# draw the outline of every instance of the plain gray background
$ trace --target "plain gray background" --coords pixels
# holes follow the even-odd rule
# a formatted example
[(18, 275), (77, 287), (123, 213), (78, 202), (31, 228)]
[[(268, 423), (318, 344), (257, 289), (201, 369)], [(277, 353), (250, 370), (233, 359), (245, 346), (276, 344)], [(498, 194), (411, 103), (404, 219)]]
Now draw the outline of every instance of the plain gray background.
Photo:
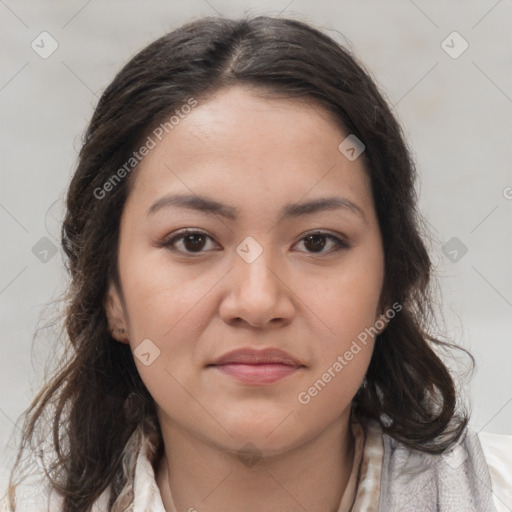
[[(512, 434), (512, 300), (511, 249), (512, 177), (511, 172), (512, 56), (511, 31), (512, 7), (511, 0), (449, 1), (396, 0), (235, 2), (226, 0), (162, 1), (22, 1), (0, 0), (0, 16), (4, 53), (0, 93), (2, 114), (0, 216), (2, 241), (0, 287), (2, 337), (0, 365), (0, 485), (4, 486), (15, 443), (16, 423), (38, 387), (51, 345), (48, 333), (31, 342), (36, 327), (50, 319), (43, 306), (58, 296), (67, 282), (58, 241), (63, 196), (74, 168), (83, 132), (101, 93), (128, 58), (153, 39), (193, 18), (208, 15), (278, 14), (311, 22), (356, 52), (385, 94), (403, 126), (419, 170), (420, 206), (434, 234), (430, 246), (442, 297), (446, 335), (472, 351), (478, 367), (470, 384), (460, 381), (464, 394), (472, 403), (472, 427), (476, 430)], [(39, 53), (50, 52), (52, 43), (59, 47), (45, 59)], [(40, 33), (47, 31), (56, 43)], [(55, 255), (43, 251), (55, 247)]]

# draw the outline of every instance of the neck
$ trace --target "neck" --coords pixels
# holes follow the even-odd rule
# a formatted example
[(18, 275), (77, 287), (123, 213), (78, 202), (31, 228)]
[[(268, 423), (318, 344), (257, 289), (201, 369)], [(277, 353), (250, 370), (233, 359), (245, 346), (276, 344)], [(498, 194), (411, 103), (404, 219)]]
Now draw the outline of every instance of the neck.
[(354, 450), (354, 441), (349, 422), (349, 413), (339, 418), (326, 429), (311, 440), (279, 455), (242, 460), (237, 455), (201, 440), (170, 422), (161, 421), (165, 450), (157, 468), (157, 480), (166, 512), (241, 512), (286, 510), (292, 512), (337, 512), (352, 469)]

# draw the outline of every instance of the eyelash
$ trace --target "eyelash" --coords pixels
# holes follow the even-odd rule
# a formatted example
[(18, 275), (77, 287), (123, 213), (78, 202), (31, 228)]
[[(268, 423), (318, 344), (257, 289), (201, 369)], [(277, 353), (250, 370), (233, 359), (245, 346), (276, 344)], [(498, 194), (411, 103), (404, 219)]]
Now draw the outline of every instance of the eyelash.
[[(165, 238), (159, 245), (160, 247), (164, 247), (174, 252), (181, 252), (182, 254), (194, 256), (199, 255), (207, 251), (190, 252), (184, 251), (180, 251), (172, 246), (178, 241), (182, 240), (187, 236), (192, 234), (195, 235), (202, 235), (212, 240), (214, 240), (206, 233), (200, 230), (186, 229), (178, 233)], [(338, 253), (346, 250), (351, 247), (349, 243), (338, 237), (329, 233), (321, 231), (314, 231), (306, 234), (300, 241), (304, 241), (309, 236), (320, 236), (333, 240), (337, 247), (333, 250), (325, 252), (309, 252), (307, 254), (318, 255)]]

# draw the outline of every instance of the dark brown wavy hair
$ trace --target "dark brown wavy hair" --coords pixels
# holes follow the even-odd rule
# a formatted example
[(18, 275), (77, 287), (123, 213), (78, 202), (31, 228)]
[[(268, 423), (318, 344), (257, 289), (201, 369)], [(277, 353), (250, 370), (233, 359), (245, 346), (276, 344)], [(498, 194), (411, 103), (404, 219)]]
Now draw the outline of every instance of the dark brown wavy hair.
[(107, 487), (111, 488), (110, 509), (123, 510), (130, 497), (124, 448), (137, 429), (152, 433), (154, 453), (162, 453), (162, 439), (156, 419), (155, 404), (138, 374), (129, 346), (115, 341), (110, 334), (104, 306), (109, 280), (119, 285), (117, 264), (120, 217), (136, 175), (137, 167), (102, 199), (95, 194), (143, 143), (149, 133), (192, 97), (200, 103), (223, 88), (242, 84), (277, 97), (311, 100), (334, 115), (344, 132), (356, 135), (367, 147), (361, 157), (371, 181), (372, 192), (384, 245), (385, 275), (382, 293), (382, 304), (400, 303), (402, 308), (375, 341), (374, 352), (364, 381), (353, 401), (353, 410), (361, 422), (379, 421), (385, 433), (413, 449), (439, 454), (460, 437), (468, 422), (468, 412), (459, 404), (455, 383), (438, 352), (457, 346), (429, 333), (434, 311), (430, 282), (432, 265), (422, 237), (423, 223), (416, 209), (415, 166), (397, 120), (369, 74), (351, 51), (320, 31), (298, 20), (260, 16), (237, 19), (210, 17), (190, 22), (156, 40), (133, 57), (102, 94), (84, 138), (77, 167), (67, 193), (67, 209), (62, 228), (62, 245), (70, 281), (66, 294), (64, 319), (68, 348), (59, 368), (24, 413), (23, 435), (10, 483), (9, 496), (15, 497), (14, 475), (24, 452), (34, 450), (36, 433), (48, 429), (54, 456), (45, 464), (51, 486), (64, 498), (64, 512), (85, 512)]

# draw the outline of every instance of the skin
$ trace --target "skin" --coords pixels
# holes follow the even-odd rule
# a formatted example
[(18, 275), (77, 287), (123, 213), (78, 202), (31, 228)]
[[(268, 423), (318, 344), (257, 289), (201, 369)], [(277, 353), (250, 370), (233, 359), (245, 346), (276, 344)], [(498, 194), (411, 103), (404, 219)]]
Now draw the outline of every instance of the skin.
[[(373, 339), (306, 405), (296, 398), (324, 374), (365, 328), (372, 326), (383, 311), (379, 306), (384, 274), (384, 253), (368, 177), (360, 158), (350, 162), (337, 148), (347, 135), (324, 109), (312, 103), (266, 97), (256, 90), (236, 86), (220, 92), (196, 106), (141, 162), (122, 215), (118, 261), (122, 292), (111, 283), (106, 307), (111, 328), (125, 328), (126, 334), (114, 336), (134, 350), (147, 338), (161, 351), (148, 367), (135, 357), (139, 374), (156, 402), (166, 453), (156, 466), (156, 479), (167, 511), (245, 512), (278, 510), (319, 512), (337, 511), (352, 468), (353, 439), (349, 424), (351, 401), (362, 382), (373, 351)], [(261, 386), (243, 384), (207, 365), (225, 353), (243, 347), (263, 348), (278, 347), (300, 360), (304, 367), (279, 381)], [(147, 217), (147, 211), (158, 198), (170, 193), (197, 194), (239, 208), (237, 220), (175, 206), (167, 207)], [(326, 196), (340, 196), (360, 206), (362, 216), (345, 207), (284, 220), (279, 213), (285, 203), (304, 202)], [(209, 235), (200, 248), (183, 239), (163, 248), (162, 240), (184, 228), (194, 228)], [(329, 237), (316, 239), (326, 245), (317, 249), (303, 238), (313, 230), (321, 230), (348, 242), (350, 247), (335, 253), (336, 245)], [(264, 251), (249, 264), (235, 250), (250, 235)], [(254, 464), (245, 464), (238, 456), (248, 442), (257, 455)]]

